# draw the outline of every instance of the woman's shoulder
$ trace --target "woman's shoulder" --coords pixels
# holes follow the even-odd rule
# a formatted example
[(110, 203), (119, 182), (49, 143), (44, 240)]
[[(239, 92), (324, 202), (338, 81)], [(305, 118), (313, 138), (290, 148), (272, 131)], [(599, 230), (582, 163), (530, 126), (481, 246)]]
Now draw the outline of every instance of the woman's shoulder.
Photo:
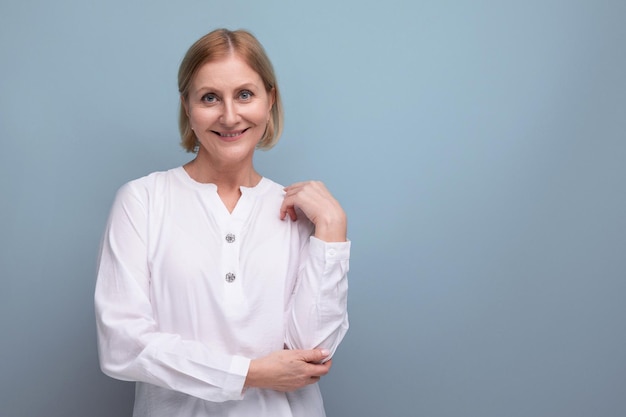
[(260, 186), (264, 187), (265, 191), (267, 191), (275, 193), (283, 193), (284, 195), (284, 186), (267, 177), (263, 177), (261, 181)]
[(252, 189), (248, 189), (253, 191), (251, 192), (264, 201), (269, 202), (271, 201), (274, 204), (282, 204), (282, 199), (283, 201), (285, 195), (284, 186), (266, 177), (263, 177), (260, 183)]
[(174, 182), (179, 181), (181, 173), (179, 172), (183, 169), (182, 166), (162, 171), (156, 171), (135, 179), (128, 181), (119, 188), (118, 192), (118, 196), (122, 195), (134, 195), (138, 197), (148, 197), (163, 190), (165, 188), (171, 188), (170, 185)]
[(161, 171), (155, 171), (138, 178), (132, 180), (127, 183), (138, 184), (145, 185), (156, 184), (163, 181), (169, 181), (173, 178), (180, 177), (181, 173), (185, 169), (181, 166)]

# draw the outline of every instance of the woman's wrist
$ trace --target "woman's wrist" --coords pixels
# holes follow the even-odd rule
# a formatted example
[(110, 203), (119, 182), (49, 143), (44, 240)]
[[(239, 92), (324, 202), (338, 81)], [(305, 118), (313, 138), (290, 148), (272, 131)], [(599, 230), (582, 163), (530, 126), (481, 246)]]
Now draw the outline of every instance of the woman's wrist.
[(244, 388), (247, 388), (258, 387), (258, 364), (257, 360), (251, 360), (249, 366), (248, 370), (244, 384)]
[(347, 226), (345, 216), (342, 218), (338, 219), (329, 221), (319, 222), (315, 225), (315, 229), (314, 236), (319, 239), (326, 242), (347, 242)]

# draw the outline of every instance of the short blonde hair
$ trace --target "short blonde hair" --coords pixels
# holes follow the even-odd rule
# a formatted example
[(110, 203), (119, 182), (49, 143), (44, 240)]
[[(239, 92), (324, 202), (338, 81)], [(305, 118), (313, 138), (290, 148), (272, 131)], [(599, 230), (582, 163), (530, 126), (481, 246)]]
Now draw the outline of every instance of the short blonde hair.
[[(182, 100), (188, 100), (189, 88), (197, 72), (204, 64), (225, 58), (234, 53), (243, 59), (261, 78), (268, 94), (274, 93), (274, 102), (270, 112), (271, 114), (265, 133), (259, 142), (257, 148), (267, 150), (276, 144), (282, 132), (283, 124), (283, 110), (276, 78), (273, 67), (264, 49), (257, 39), (250, 32), (243, 30), (232, 31), (225, 29), (218, 29), (209, 33), (198, 40), (189, 48), (180, 65), (178, 75), (178, 87)], [(197, 139), (190, 125), (188, 115), (181, 101), (179, 112), (179, 129), (181, 137), (181, 144), (189, 153), (197, 150)]]

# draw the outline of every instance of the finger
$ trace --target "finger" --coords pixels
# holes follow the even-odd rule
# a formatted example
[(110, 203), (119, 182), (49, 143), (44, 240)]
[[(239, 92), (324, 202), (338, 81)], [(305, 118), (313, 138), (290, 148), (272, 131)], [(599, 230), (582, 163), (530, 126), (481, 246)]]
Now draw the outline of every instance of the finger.
[(292, 221), (296, 221), (297, 219), (297, 215), (294, 206), (289, 206), (287, 210), (290, 217)]
[(281, 205), (280, 210), (280, 219), (282, 220), (286, 217), (287, 213), (288, 215), (289, 207), (293, 205), (288, 201), (286, 197), (285, 197)]
[(280, 212), (280, 220), (284, 220), (288, 214), (292, 221), (297, 221), (297, 215), (294, 206), (284, 206), (286, 207), (281, 207)]
[(284, 220), (287, 214), (289, 215), (292, 221), (298, 220), (297, 219), (297, 215), (295, 209), (295, 207), (291, 200), (293, 199), (291, 199), (286, 196), (285, 196), (281, 205), (280, 210), (280, 220)]
[(309, 373), (311, 376), (315, 377), (319, 377), (327, 375), (330, 370), (330, 366), (327, 361), (326, 363), (320, 364), (310, 364)]
[(327, 349), (321, 348), (323, 349), (315, 349), (303, 351), (303, 360), (307, 362), (317, 364), (330, 355), (330, 351)]
[(284, 191), (292, 190), (300, 188), (306, 184), (308, 182), (297, 182), (285, 187), (284, 186)]

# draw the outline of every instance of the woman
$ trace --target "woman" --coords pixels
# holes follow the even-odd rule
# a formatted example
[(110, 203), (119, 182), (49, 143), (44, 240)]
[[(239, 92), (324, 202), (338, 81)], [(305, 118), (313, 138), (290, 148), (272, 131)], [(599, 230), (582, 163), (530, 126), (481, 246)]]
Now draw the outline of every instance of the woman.
[(197, 153), (196, 158), (182, 167), (152, 174), (126, 184), (118, 191), (104, 236), (95, 295), (100, 362), (104, 373), (122, 380), (137, 381), (134, 416), (324, 416), (324, 409), (316, 382), (331, 369), (329, 361), (348, 328), (346, 307), (348, 262), (350, 245), (346, 238), (346, 216), (340, 205), (320, 182), (301, 182), (284, 188), (259, 174), (252, 165), (255, 148), (268, 149), (276, 143), (283, 127), (280, 96), (272, 66), (261, 45), (249, 32), (220, 29), (207, 34), (192, 45), (181, 63), (178, 76), (181, 105), (179, 122), (184, 148)]

